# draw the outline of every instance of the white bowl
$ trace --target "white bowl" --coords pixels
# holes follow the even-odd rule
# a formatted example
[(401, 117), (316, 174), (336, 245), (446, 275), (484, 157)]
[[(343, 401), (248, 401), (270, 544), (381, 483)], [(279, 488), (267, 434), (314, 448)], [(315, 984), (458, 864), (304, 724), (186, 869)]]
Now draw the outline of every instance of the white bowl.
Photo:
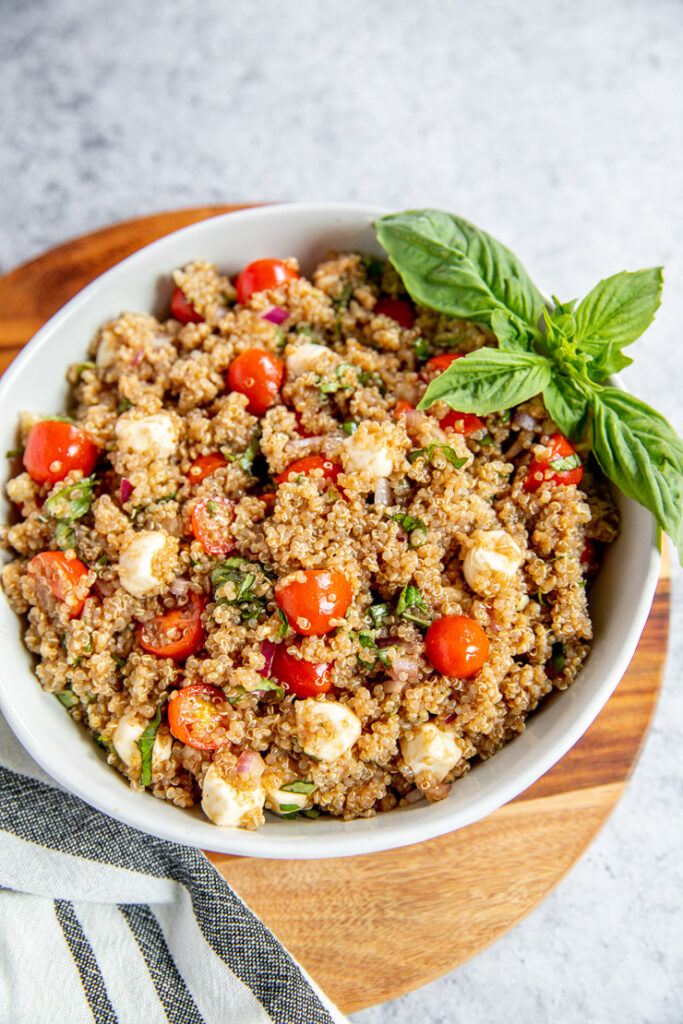
[[(551, 695), (529, 719), (525, 732), (454, 785), (448, 798), (436, 804), (420, 803), (371, 818), (347, 822), (323, 817), (314, 821), (282, 820), (272, 815), (256, 833), (213, 826), (198, 809), (184, 810), (131, 789), (120, 774), (110, 767), (84, 728), (75, 724), (55, 697), (41, 690), (33, 671), (33, 661), (21, 639), (21, 625), (4, 598), (0, 602), (0, 634), (4, 639), (0, 675), (0, 708), (17, 737), (41, 767), (68, 790), (109, 815), (139, 829), (179, 843), (222, 852), (267, 858), (317, 858), (363, 854), (414, 843), (460, 828), (486, 816), (532, 784), (571, 748), (605, 705), (628, 666), (648, 616), (657, 583), (660, 562), (659, 535), (651, 516), (638, 504), (619, 496), (622, 525), (620, 538), (609, 548), (590, 596), (596, 641), (592, 653), (571, 689)], [(97, 327), (126, 310), (164, 312), (171, 294), (170, 271), (192, 260), (206, 258), (231, 275), (256, 258), (298, 256), (305, 273), (332, 248), (381, 253), (370, 222), (385, 211), (366, 206), (315, 203), (272, 206), (218, 216), (180, 230), (130, 256), (85, 288), (40, 330), (6, 372), (0, 383), (0, 451), (15, 447), (18, 414), (25, 410), (56, 412), (63, 409), (66, 395), (64, 376), (67, 365), (82, 358)]]

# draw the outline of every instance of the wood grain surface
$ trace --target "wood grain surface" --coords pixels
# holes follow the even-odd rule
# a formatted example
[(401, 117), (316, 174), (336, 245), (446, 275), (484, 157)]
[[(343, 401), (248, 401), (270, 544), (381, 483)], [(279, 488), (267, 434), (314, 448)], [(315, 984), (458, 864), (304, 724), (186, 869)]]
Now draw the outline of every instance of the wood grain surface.
[[(628, 672), (594, 724), (566, 756), (524, 794), (489, 817), (455, 833), (407, 848), (360, 857), (308, 862), (259, 860), (208, 853), (220, 872), (346, 1013), (395, 997), (431, 981), (477, 954), (537, 906), (575, 863), (606, 820), (623, 791), (644, 738), (655, 706), (665, 662), (669, 606), (669, 575), (666, 557), (652, 612)], [(92, 279), (135, 250), (179, 227), (238, 207), (219, 206), (175, 211), (124, 222), (63, 244), (0, 278), (0, 373), (45, 320)]]

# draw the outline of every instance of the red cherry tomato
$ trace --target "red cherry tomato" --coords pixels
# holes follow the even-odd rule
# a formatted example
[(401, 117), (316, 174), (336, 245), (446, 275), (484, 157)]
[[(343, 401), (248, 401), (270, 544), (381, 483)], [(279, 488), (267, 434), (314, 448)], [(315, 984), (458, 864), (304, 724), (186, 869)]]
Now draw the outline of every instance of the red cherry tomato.
[(156, 616), (138, 626), (138, 640), (141, 647), (147, 652), (163, 658), (171, 658), (177, 661), (183, 661), (202, 647), (204, 642), (204, 633), (201, 617), (206, 603), (194, 592), (190, 590), (187, 604)]
[(397, 418), (402, 415), (405, 415), (409, 412), (414, 411), (414, 406), (409, 402), (405, 400), (399, 400), (396, 404), (394, 408), (394, 417)]
[(598, 545), (593, 539), (587, 539), (580, 557), (580, 563), (587, 565), (591, 568), (597, 567), (598, 559)]
[(217, 557), (224, 557), (234, 549), (235, 541), (231, 531), (231, 527), (234, 520), (234, 507), (232, 502), (222, 497), (203, 498), (194, 506), (191, 516), (191, 526), (194, 537), (199, 541), (206, 552)]
[(231, 709), (221, 689), (204, 683), (195, 683), (172, 692), (168, 705), (168, 724), (172, 735), (181, 742), (199, 750), (215, 750), (227, 744), (228, 740), (226, 731), (231, 717)]
[(570, 442), (560, 433), (555, 433), (549, 439), (546, 445), (550, 452), (550, 456), (546, 461), (540, 462), (535, 460), (530, 463), (523, 485), (523, 489), (528, 492), (535, 492), (544, 480), (561, 485), (579, 484), (583, 476), (583, 467), (579, 457)]
[(321, 482), (330, 480), (334, 485), (343, 468), (339, 465), (318, 455), (313, 455), (305, 457), (294, 462), (284, 471), (276, 476), (275, 480), (278, 485), (295, 480), (300, 475), (309, 476), (314, 470), (322, 470)]
[(441, 373), (445, 370), (456, 360), (465, 357), (460, 353), (444, 353), (429, 359), (422, 368), (419, 375), (421, 379), (426, 380), (430, 379), (434, 376)]
[(238, 276), (236, 281), (237, 299), (240, 304), (246, 303), (251, 296), (260, 291), (276, 289), (288, 281), (299, 277), (298, 272), (288, 264), (276, 259), (260, 259), (249, 264)]
[(192, 484), (198, 484), (208, 476), (212, 474), (217, 470), (227, 465), (227, 459), (220, 452), (216, 452), (201, 456), (194, 460), (188, 472), (188, 478)]
[(330, 673), (330, 665), (326, 663), (313, 663), (296, 657), (288, 651), (286, 644), (281, 643), (276, 646), (270, 674), (281, 683), (296, 697), (302, 699), (326, 692), (331, 688)]
[(425, 636), (426, 653), (431, 663), (442, 675), (460, 678), (465, 678), (473, 675), (485, 664), (489, 651), (489, 641), (482, 627), (473, 619), (460, 615), (448, 615), (434, 622), (428, 629)]
[(56, 420), (45, 420), (34, 425), (29, 432), (23, 457), (23, 464), (28, 473), (36, 482), (53, 484), (63, 479), (71, 470), (82, 470), (84, 477), (90, 475), (97, 461), (98, 449), (82, 430), (67, 422)]
[(277, 496), (276, 492), (267, 492), (257, 496), (260, 500), (264, 502), (268, 507), (268, 508), (272, 508), (277, 500)]
[(279, 391), (284, 377), (284, 365), (278, 357), (264, 350), (258, 349), (249, 349), (242, 352), (230, 365), (227, 372), (227, 382), (231, 390), (240, 392), (249, 398), (248, 411), (254, 415), (263, 415)]
[(275, 600), (286, 616), (290, 626), (302, 635), (322, 635), (334, 628), (333, 621), (343, 618), (351, 603), (353, 595), (352, 589), (346, 578), (339, 573), (328, 570), (301, 570), (281, 580), (275, 587)]
[(28, 563), (28, 573), (35, 577), (38, 589), (49, 591), (53, 597), (67, 605), (70, 617), (75, 618), (80, 614), (90, 589), (83, 579), (89, 573), (87, 568), (78, 558), (68, 558), (64, 552), (47, 551), (37, 555)]
[(171, 301), (171, 312), (173, 317), (182, 324), (203, 322), (204, 318), (187, 299), (180, 287), (175, 287)]
[(377, 303), (374, 309), (374, 314), (388, 316), (404, 328), (409, 329), (413, 327), (415, 318), (412, 308), (408, 302), (400, 299), (382, 298)]
[(297, 425), (297, 431), (300, 436), (304, 438), (309, 438), (314, 436), (302, 423), (301, 415), (296, 411), (295, 414)]
[(443, 428), (451, 428), (457, 433), (467, 436), (485, 429), (485, 425), (476, 415), (469, 413), (463, 413), (453, 410), (440, 420), (440, 426)]

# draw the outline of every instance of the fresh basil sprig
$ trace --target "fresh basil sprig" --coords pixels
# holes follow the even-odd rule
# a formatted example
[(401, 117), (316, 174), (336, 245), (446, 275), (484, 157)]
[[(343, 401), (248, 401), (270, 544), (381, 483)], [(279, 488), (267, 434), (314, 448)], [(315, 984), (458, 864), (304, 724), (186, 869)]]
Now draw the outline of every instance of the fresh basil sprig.
[(497, 337), (499, 348), (483, 347), (455, 361), (429, 385), (418, 408), (424, 410), (440, 399), (458, 411), (482, 415), (507, 409), (540, 393), (553, 422), (575, 443), (588, 439), (595, 457), (606, 476), (627, 495), (644, 505), (676, 544), (683, 565), (683, 442), (663, 417), (639, 399), (602, 382), (633, 362), (622, 350), (638, 339), (653, 319), (661, 300), (662, 270), (658, 267), (616, 274), (601, 281), (581, 302), (546, 302), (517, 258), (497, 241), (458, 216), (430, 209), (390, 215), (375, 222), (376, 233), (414, 301), (429, 308), (485, 326)]

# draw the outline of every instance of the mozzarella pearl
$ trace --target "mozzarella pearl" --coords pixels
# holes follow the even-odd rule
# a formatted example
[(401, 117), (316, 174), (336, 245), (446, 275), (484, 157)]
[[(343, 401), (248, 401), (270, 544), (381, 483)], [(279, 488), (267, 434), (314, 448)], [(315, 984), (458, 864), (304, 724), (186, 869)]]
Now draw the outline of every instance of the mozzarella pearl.
[(177, 445), (177, 431), (172, 418), (169, 414), (162, 412), (143, 417), (121, 416), (116, 424), (115, 431), (118, 442), (122, 449), (145, 457), (143, 461), (150, 462), (167, 459), (175, 452)]
[(175, 562), (175, 547), (170, 537), (162, 531), (140, 531), (122, 548), (119, 558), (119, 576), (121, 584), (128, 593), (135, 597), (143, 597), (157, 592), (167, 577), (166, 572)]
[(466, 554), (463, 565), (464, 576), (471, 589), (485, 596), (498, 589), (501, 584), (505, 582), (516, 573), (523, 561), (523, 553), (519, 544), (510, 534), (503, 530), (479, 531), (474, 535), (474, 542)]
[(243, 789), (239, 789), (226, 780), (215, 765), (211, 764), (206, 773), (202, 787), (202, 808), (207, 817), (215, 824), (224, 827), (255, 827), (263, 821), (262, 811), (266, 795), (264, 788), (260, 785)]
[(312, 756), (327, 762), (336, 760), (352, 747), (361, 734), (362, 728), (360, 720), (346, 706), (334, 701), (321, 702), (311, 698), (296, 702), (296, 720), (297, 734), (303, 750)]
[[(141, 761), (140, 751), (137, 744), (147, 726), (147, 722), (138, 720), (136, 712), (130, 710), (124, 714), (118, 723), (112, 737), (112, 743), (116, 752), (119, 757), (129, 769), (139, 768)], [(157, 733), (152, 750), (152, 768), (156, 769), (169, 759), (171, 753), (173, 740), (169, 733)]]
[(327, 364), (335, 354), (326, 346), (309, 342), (304, 342), (294, 345), (288, 345), (286, 352), (286, 364), (288, 378), (293, 379), (306, 373), (314, 371), (319, 372), (321, 368), (321, 362)]
[(411, 768), (416, 777), (422, 774), (427, 774), (435, 781), (441, 781), (462, 758), (462, 751), (453, 734), (439, 729), (433, 723), (426, 723), (408, 731), (400, 741), (401, 754), (407, 766)]

